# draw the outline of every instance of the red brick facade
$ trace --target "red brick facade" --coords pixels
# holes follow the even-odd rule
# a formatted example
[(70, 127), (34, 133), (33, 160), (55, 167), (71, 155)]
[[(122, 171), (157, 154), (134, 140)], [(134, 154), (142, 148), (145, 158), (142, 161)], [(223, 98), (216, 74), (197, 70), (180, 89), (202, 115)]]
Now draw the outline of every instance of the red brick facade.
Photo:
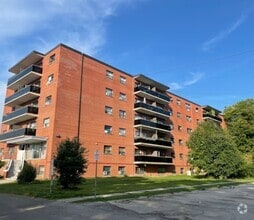
[[(97, 176), (146, 175), (164, 175), (186, 173), (189, 169), (187, 160), (188, 150), (186, 143), (190, 134), (196, 127), (199, 121), (203, 121), (203, 110), (201, 106), (167, 91), (168, 87), (143, 75), (133, 76), (64, 45), (60, 44), (45, 55), (34, 51), (10, 69), (15, 75), (8, 80), (2, 127), (2, 131), (0, 135), (0, 159), (4, 159), (7, 165), (2, 170), (2, 174), (12, 158), (13, 164), (18, 163), (20, 167), (24, 160), (31, 162), (38, 170), (38, 178), (50, 178), (50, 163), (56, 152), (57, 147), (62, 139), (78, 137), (83, 146), (87, 149), (88, 168), (85, 176), (92, 177), (95, 173), (95, 161), (94, 154), (97, 149), (99, 154)], [(28, 69), (34, 64), (34, 69)]]

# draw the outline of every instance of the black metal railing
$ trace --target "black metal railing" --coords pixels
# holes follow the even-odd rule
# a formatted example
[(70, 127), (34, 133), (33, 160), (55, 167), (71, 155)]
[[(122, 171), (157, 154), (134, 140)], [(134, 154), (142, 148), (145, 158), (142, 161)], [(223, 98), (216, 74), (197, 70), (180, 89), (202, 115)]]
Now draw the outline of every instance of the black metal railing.
[(206, 117), (215, 119), (216, 120), (222, 122), (222, 120), (219, 116), (213, 115), (210, 113), (203, 113), (203, 118), (207, 118)]
[(136, 137), (135, 139), (135, 143), (142, 143), (155, 145), (159, 145), (163, 146), (170, 147), (172, 146), (172, 142), (174, 142), (170, 139), (171, 140), (161, 139), (157, 139), (153, 140), (146, 138), (140, 137)]
[(22, 71), (16, 75), (15, 75), (8, 79), (7, 87), (8, 86), (12, 84), (18, 80), (31, 72), (35, 72), (41, 74), (42, 72), (42, 68), (38, 66), (32, 65)]
[(163, 114), (167, 116), (170, 116), (171, 114), (171, 112), (165, 109), (162, 109), (158, 107), (150, 105), (146, 103), (140, 102), (134, 104), (134, 108), (144, 108), (158, 113)]
[(168, 102), (172, 99), (170, 97), (166, 95), (159, 92), (154, 91), (147, 88), (143, 86), (137, 86), (136, 88), (135, 86), (134, 92), (141, 91), (149, 94), (153, 96), (157, 97), (166, 101)]
[(21, 96), (25, 94), (30, 92), (37, 93), (39, 94), (40, 92), (40, 87), (31, 85), (30, 85), (26, 87), (21, 89), (12, 95), (8, 97), (5, 99), (5, 103), (7, 103), (15, 99), (16, 99)]
[(25, 135), (29, 135), (34, 136), (36, 135), (36, 129), (26, 128), (22, 128), (15, 130), (11, 131), (1, 134), (0, 135), (0, 141), (8, 139), (17, 137)]
[(161, 124), (157, 123), (142, 119), (138, 119), (134, 121), (134, 125), (145, 125), (147, 126), (156, 128), (161, 129), (168, 130), (168, 131), (172, 130), (172, 126), (168, 125)]
[(27, 113), (34, 114), (38, 114), (38, 108), (33, 106), (27, 106), (23, 107), (15, 111), (13, 111), (13, 112), (3, 116), (2, 121), (3, 122), (7, 121), (11, 119), (22, 115)]
[(141, 155), (136, 155), (135, 158), (135, 162), (149, 162), (162, 163), (166, 163), (171, 164), (173, 161), (171, 157), (154, 156), (147, 155), (139, 156)]

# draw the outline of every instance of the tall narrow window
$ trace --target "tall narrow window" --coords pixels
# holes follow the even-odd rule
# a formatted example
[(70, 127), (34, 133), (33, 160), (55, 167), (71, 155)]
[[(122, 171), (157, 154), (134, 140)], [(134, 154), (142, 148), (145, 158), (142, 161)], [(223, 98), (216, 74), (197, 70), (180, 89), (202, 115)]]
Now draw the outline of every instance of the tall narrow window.
[(52, 96), (50, 95), (49, 97), (48, 95), (45, 99), (45, 105), (50, 105), (52, 100)]
[(45, 118), (43, 121), (43, 127), (49, 127), (50, 123), (50, 118)]
[(56, 58), (56, 55), (54, 54), (49, 57), (49, 62), (50, 64), (54, 62)]
[(109, 88), (106, 88), (105, 92), (106, 96), (113, 97), (113, 90)]
[(106, 70), (106, 77), (112, 80), (113, 78), (113, 72), (112, 72), (108, 70)]
[(47, 85), (52, 83), (54, 78), (54, 75), (52, 73), (50, 76), (49, 74), (47, 81)]

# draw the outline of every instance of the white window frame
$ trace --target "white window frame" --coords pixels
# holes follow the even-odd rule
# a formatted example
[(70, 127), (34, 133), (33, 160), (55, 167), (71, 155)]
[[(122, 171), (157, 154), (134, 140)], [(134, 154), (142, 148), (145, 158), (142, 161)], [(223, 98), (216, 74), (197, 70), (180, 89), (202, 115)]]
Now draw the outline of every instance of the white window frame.
[(126, 80), (127, 81), (125, 77), (121, 76), (120, 77), (120, 83), (122, 84), (126, 84)]
[(108, 125), (104, 125), (104, 133), (107, 134), (112, 134), (112, 126)]
[(126, 129), (124, 128), (119, 128), (119, 136), (126, 136)]
[(45, 128), (50, 126), (50, 118), (48, 117), (49, 118), (44, 118), (43, 121), (43, 127)]
[(111, 155), (112, 153), (112, 146), (108, 145), (104, 145), (104, 147), (103, 151), (105, 155)]
[(126, 118), (126, 111), (124, 110), (119, 110), (119, 117), (122, 118)]
[(113, 90), (109, 88), (106, 88), (105, 91), (105, 95), (109, 97), (113, 97)]
[(109, 79), (113, 80), (114, 75), (112, 71), (108, 70), (106, 70), (106, 77)]
[(127, 95), (124, 93), (120, 92), (119, 95), (119, 100), (124, 101), (128, 100), (127, 99)]
[(112, 115), (113, 113), (113, 108), (109, 106), (105, 106), (105, 114)]

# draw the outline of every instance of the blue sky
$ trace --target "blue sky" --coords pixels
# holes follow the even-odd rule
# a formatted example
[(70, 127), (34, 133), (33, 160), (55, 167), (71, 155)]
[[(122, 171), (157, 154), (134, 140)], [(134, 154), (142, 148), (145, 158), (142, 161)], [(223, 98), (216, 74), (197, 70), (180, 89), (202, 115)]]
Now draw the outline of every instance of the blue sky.
[(13, 74), (8, 73), (8, 69), (18, 61), (33, 50), (45, 53), (58, 44), (63, 43), (97, 58), (129, 73), (135, 75), (141, 73), (170, 86), (172, 92), (202, 105), (209, 104), (220, 110), (246, 98), (253, 98), (254, 66), (254, 0), (249, 0), (70, 0), (0, 0), (0, 52), (0, 117), (1, 115), (7, 79)]

